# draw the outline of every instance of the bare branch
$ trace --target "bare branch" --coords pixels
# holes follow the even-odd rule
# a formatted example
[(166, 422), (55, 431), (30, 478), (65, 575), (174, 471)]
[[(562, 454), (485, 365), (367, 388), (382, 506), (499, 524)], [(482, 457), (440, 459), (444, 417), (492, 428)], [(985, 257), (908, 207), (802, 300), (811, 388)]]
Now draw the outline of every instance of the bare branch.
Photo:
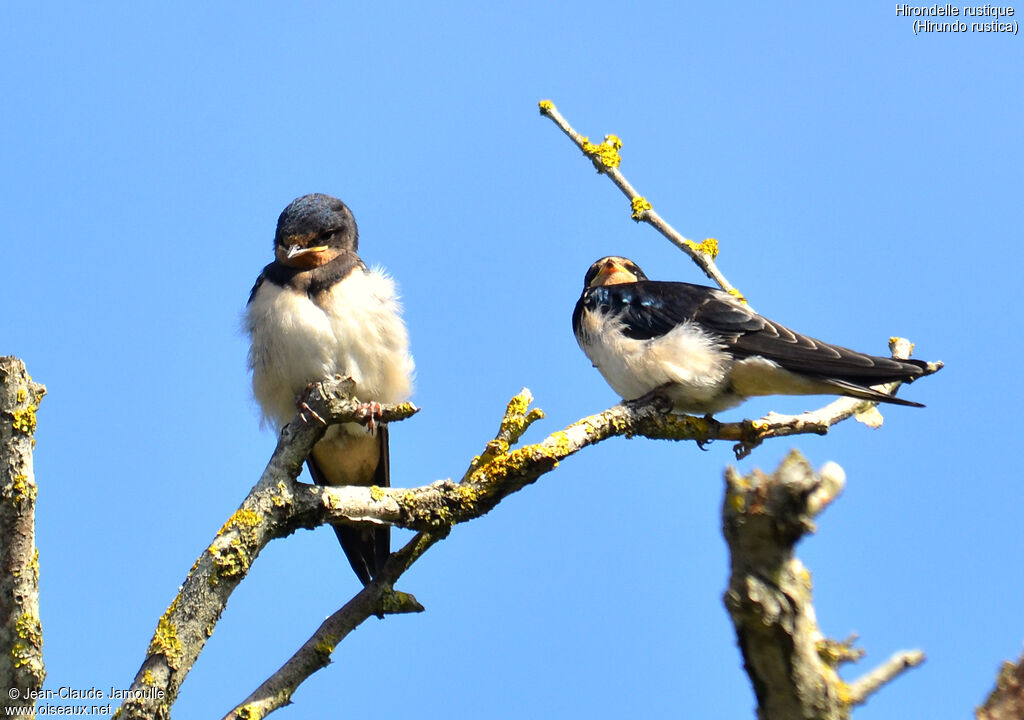
[(869, 697), (886, 684), (911, 668), (921, 665), (925, 660), (925, 655), (921, 650), (899, 651), (884, 663), (849, 685), (849, 701), (851, 705), (859, 705), (865, 703)]
[[(434, 533), (485, 514), (506, 496), (532, 482), (564, 460), (587, 446), (618, 436), (705, 442), (716, 439), (739, 440), (736, 451), (745, 455), (767, 438), (809, 433), (824, 434), (830, 426), (852, 414), (831, 410), (836, 403), (804, 416), (767, 416), (758, 420), (721, 423), (704, 418), (666, 413), (666, 405), (656, 393), (634, 401), (626, 402), (584, 418), (536, 443), (517, 449), (511, 448), (528, 426), (544, 413), (528, 406), (533, 397), (525, 389), (510, 401), (496, 436), (474, 460), (460, 482), (441, 480), (416, 488), (389, 488), (353, 486), (331, 487), (312, 486), (296, 483), (292, 489), (289, 524), (294, 528), (313, 528), (323, 524), (381, 524)], [(827, 497), (820, 492), (815, 497), (816, 506), (824, 507)], [(807, 420), (786, 424), (777, 418), (802, 417)], [(872, 404), (853, 401), (852, 408)]]
[(726, 494), (723, 509), (723, 531), (730, 550), (732, 571), (724, 602), (732, 618), (747, 670), (757, 696), (760, 720), (789, 720), (793, 718), (836, 720), (849, 717), (850, 706), (864, 702), (867, 697), (904, 670), (923, 661), (921, 652), (901, 653), (851, 686), (841, 680), (835, 669), (840, 663), (856, 660), (860, 653), (845, 644), (826, 640), (818, 627), (812, 603), (810, 573), (794, 555), (794, 546), (803, 535), (814, 530), (813, 517), (837, 497), (843, 485), (842, 470), (832, 463), (818, 475), (796, 450), (788, 455), (773, 476), (757, 471), (743, 477), (730, 467), (726, 472)]
[(400, 550), (393, 553), (376, 578), (340, 609), (329, 617), (289, 660), (248, 697), (225, 716), (223, 720), (257, 720), (288, 704), (293, 693), (310, 675), (328, 665), (335, 647), (353, 630), (372, 615), (384, 611), (390, 614), (405, 612), (419, 612), (424, 609), (412, 596), (390, 589), (400, 576), (432, 545), (445, 536), (420, 533)]
[[(283, 429), (274, 453), (260, 480), (195, 563), (176, 597), (158, 623), (146, 657), (130, 688), (132, 697), (121, 706), (121, 718), (167, 718), (181, 685), (213, 630), (231, 593), (247, 573), (253, 561), (270, 540), (290, 534), (297, 528), (292, 518), (292, 507), (298, 486), (296, 479), (312, 447), (325, 431), (326, 423), (299, 415)], [(303, 398), (306, 409), (330, 424), (346, 422), (364, 423), (368, 421), (361, 404), (349, 397), (352, 386), (351, 380), (339, 379), (312, 385)], [(399, 405), (383, 406), (377, 418), (383, 422), (395, 422), (411, 416), (418, 410), (408, 402)]]
[(46, 390), (43, 385), (33, 382), (21, 360), (14, 357), (0, 357), (0, 687), (10, 689), (0, 695), (0, 708), (32, 708), (36, 703), (27, 696), (41, 688), (45, 677), (42, 649), (42, 629), (39, 614), (39, 568), (34, 524), (37, 487), (34, 476), (32, 452), (35, 444), (36, 412)]
[[(324, 623), (293, 657), (226, 717), (261, 717), (286, 703), (300, 682), (327, 663), (334, 647), (349, 631), (375, 612), (381, 598), (401, 572), (436, 540), (446, 535), (453, 525), (480, 517), (509, 495), (531, 483), (583, 448), (616, 436), (641, 436), (657, 439), (705, 441), (719, 437), (737, 438), (752, 422), (725, 424), (689, 416), (666, 414), (666, 404), (656, 394), (636, 401), (623, 403), (583, 419), (532, 444), (513, 450), (512, 446), (543, 412), (529, 407), (532, 396), (526, 388), (509, 402), (496, 436), (473, 461), (460, 483), (444, 480), (414, 489), (345, 487), (333, 488), (300, 486), (293, 497), (294, 521), (303, 528), (325, 523), (385, 523), (418, 530), (422, 533), (400, 553), (418, 549), (408, 562), (399, 561), (397, 574), (384, 574)], [(811, 518), (826, 507), (841, 492), (845, 478), (839, 466), (829, 462), (822, 470), (819, 482), (807, 497), (806, 528), (812, 528)], [(849, 659), (853, 650), (842, 657)]]
[(718, 253), (718, 242), (710, 238), (700, 243), (687, 239), (656, 213), (649, 202), (635, 190), (618, 168), (620, 161), (618, 151), (621, 147), (621, 141), (614, 135), (606, 136), (604, 144), (596, 145), (590, 143), (588, 138), (579, 134), (565, 119), (549, 99), (539, 102), (540, 113), (551, 119), (580, 149), (594, 164), (599, 173), (606, 174), (630, 201), (633, 220), (647, 222), (671, 242), (690, 256), (706, 275), (723, 289), (743, 300), (742, 294), (729, 283), (714, 261)]
[[(512, 448), (529, 426), (544, 414), (528, 406), (533, 397), (525, 390), (510, 401), (496, 436), (473, 462), (461, 482), (441, 481), (414, 489), (366, 487), (312, 487), (295, 482), (305, 458), (326, 427), (313, 418), (298, 417), (283, 430), (276, 450), (262, 477), (195, 564), (178, 595), (159, 622), (145, 660), (130, 689), (141, 696), (125, 702), (123, 717), (163, 717), (172, 705), (182, 681), (191, 668), (233, 591), (266, 543), (302, 527), (313, 527), (326, 523), (386, 523), (419, 530), (429, 541), (412, 559), (457, 524), (484, 515), (507, 496), (528, 485), (583, 448), (615, 436), (635, 436), (678, 440), (741, 439), (750, 433), (743, 423), (719, 424), (711, 420), (667, 413), (664, 401), (656, 396), (621, 404), (581, 420), (535, 444)], [(359, 404), (342, 395), (351, 386), (334, 381), (314, 385), (304, 398), (308, 412), (325, 419), (326, 423), (365, 422)], [(414, 600), (406, 601), (382, 582), (372, 584), (340, 612), (338, 623), (359, 623), (370, 614), (408, 610)], [(382, 421), (396, 421), (412, 415), (417, 409), (406, 404), (382, 408)], [(294, 688), (293, 667), (285, 671), (286, 682), (274, 680), (260, 692), (261, 703), (278, 693), (265, 688)], [(310, 647), (323, 649), (318, 636), (339, 637), (339, 628), (329, 625), (312, 637)], [(301, 652), (295, 662), (308, 668), (308, 655)]]

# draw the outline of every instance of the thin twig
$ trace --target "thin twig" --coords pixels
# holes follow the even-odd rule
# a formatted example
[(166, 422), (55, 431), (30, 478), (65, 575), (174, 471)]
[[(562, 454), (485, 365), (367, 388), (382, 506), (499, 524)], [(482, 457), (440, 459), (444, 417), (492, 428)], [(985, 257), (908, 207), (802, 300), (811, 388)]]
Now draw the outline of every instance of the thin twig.
[(906, 671), (922, 664), (925, 660), (925, 654), (919, 650), (897, 652), (884, 663), (855, 681), (849, 684), (849, 701), (851, 705), (859, 705), (865, 703), (870, 696), (887, 684)]
[(633, 219), (648, 223), (691, 258), (705, 274), (721, 288), (742, 300), (743, 296), (725, 277), (714, 262), (718, 249), (717, 242), (710, 238), (699, 244), (686, 238), (660, 216), (645, 197), (641, 196), (618, 168), (620, 158), (617, 151), (621, 148), (621, 141), (614, 135), (607, 136), (604, 143), (597, 145), (590, 143), (588, 138), (579, 134), (559, 112), (551, 101), (545, 100), (538, 103), (541, 114), (551, 119), (577, 146), (593, 162), (599, 173), (606, 174), (629, 200)]

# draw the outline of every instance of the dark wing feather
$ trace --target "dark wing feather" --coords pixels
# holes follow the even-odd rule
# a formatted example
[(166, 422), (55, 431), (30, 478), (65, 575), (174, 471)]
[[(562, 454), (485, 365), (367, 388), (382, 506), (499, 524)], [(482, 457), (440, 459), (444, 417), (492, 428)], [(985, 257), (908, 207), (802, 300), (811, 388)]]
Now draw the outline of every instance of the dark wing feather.
[[(380, 443), (381, 453), (374, 479), (374, 484), (379, 487), (391, 487), (390, 476), (389, 434), (388, 425), (382, 423), (377, 426), (377, 432)], [(390, 546), (391, 528), (387, 525), (374, 528), (374, 543), (375, 547), (373, 575), (375, 576), (382, 568), (390, 554)]]
[(823, 378), (832, 378), (856, 384), (876, 384), (898, 380), (911, 380), (928, 372), (928, 363), (916, 360), (898, 360), (864, 354), (841, 346), (829, 344), (795, 332), (756, 313), (730, 294), (713, 288), (678, 282), (642, 281), (589, 288), (578, 302), (574, 323), (578, 323), (578, 314), (583, 308), (617, 315), (622, 322), (624, 334), (634, 339), (649, 339), (662, 336), (684, 322), (691, 322), (717, 336), (725, 349), (737, 358), (763, 357), (792, 372)]
[[(390, 526), (363, 528), (345, 525), (334, 525), (333, 529), (352, 568), (360, 580), (364, 585), (368, 585), (383, 565), (390, 553)], [(381, 487), (390, 487), (389, 440), (387, 425), (379, 424), (377, 430), (381, 453), (374, 479), (374, 484)], [(307, 467), (316, 485), (326, 485), (323, 474), (311, 455), (307, 460)]]
[(663, 336), (682, 323), (689, 321), (709, 326), (729, 343), (738, 335), (760, 329), (765, 321), (727, 294), (712, 288), (679, 282), (640, 281), (636, 282), (593, 287), (586, 290), (581, 297), (574, 315), (574, 326), (578, 326), (578, 319), (584, 309), (599, 313), (617, 316), (623, 324), (623, 333), (631, 338), (645, 340)]
[(788, 370), (808, 375), (846, 380), (851, 382), (871, 385), (899, 380), (906, 381), (927, 374), (928, 363), (918, 360), (900, 360), (861, 353), (842, 346), (830, 344), (792, 331), (772, 321), (766, 321), (765, 327), (759, 332), (746, 335), (739, 338), (733, 349), (733, 354), (739, 357), (759, 355), (775, 361)]
[(260, 274), (250, 292), (249, 299), (248, 297), (247, 305), (252, 303), (257, 293), (265, 281), (266, 279), (266, 275), (265, 271)]

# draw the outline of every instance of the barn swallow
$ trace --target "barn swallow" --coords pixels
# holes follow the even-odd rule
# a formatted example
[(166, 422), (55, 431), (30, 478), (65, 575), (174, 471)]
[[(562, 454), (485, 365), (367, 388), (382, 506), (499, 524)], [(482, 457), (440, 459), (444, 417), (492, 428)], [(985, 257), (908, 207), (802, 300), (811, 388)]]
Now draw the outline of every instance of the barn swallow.
[(677, 412), (711, 415), (740, 404), (750, 396), (831, 394), (914, 407), (923, 405), (894, 397), (870, 387), (895, 381), (909, 382), (940, 369), (943, 364), (868, 355), (802, 335), (760, 315), (729, 293), (713, 288), (679, 282), (651, 281), (635, 263), (623, 257), (604, 257), (593, 264), (586, 273), (583, 292), (573, 311), (573, 329), (580, 347), (609, 384), (625, 400), (633, 400), (660, 388)]
[[(280, 429), (297, 415), (296, 401), (310, 383), (338, 375), (352, 377), (358, 400), (371, 403), (396, 403), (410, 398), (414, 365), (393, 280), (379, 269), (368, 269), (358, 255), (358, 231), (352, 212), (342, 201), (324, 194), (309, 194), (292, 201), (279, 216), (274, 243), (275, 260), (265, 267), (250, 293), (244, 321), (251, 340), (248, 363), (251, 370), (254, 395), (262, 410), (264, 422)], [(383, 424), (366, 426), (350, 423), (330, 426), (307, 460), (307, 467), (316, 485), (390, 485), (388, 428)], [(340, 525), (333, 527), (351, 565), (365, 586), (378, 571), (390, 553), (390, 528), (363, 529)]]

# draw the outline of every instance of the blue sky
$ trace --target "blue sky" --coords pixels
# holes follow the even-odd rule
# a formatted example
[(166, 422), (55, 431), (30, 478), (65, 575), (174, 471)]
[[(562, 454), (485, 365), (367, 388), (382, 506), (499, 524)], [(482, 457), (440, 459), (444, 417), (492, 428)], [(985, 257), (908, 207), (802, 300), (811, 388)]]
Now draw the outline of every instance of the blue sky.
[[(630, 255), (654, 278), (704, 282), (696, 267), (652, 230), (629, 220), (628, 203), (536, 108), (547, 97), (587, 136), (620, 135), (624, 173), (666, 219), (690, 238), (718, 237), (721, 268), (760, 311), (800, 331), (880, 354), (891, 334), (912, 338), (919, 357), (946, 361), (945, 371), (902, 391), (928, 409), (890, 408), (880, 431), (848, 422), (825, 437), (773, 440), (738, 466), (772, 469), (792, 446), (818, 466), (833, 459), (847, 470), (848, 488), (799, 553), (814, 575), (819, 621), (831, 637), (858, 632), (869, 655), (850, 678), (906, 647), (923, 648), (930, 659), (858, 710), (860, 719), (964, 716), (985, 698), (1000, 662), (1020, 654), (1019, 610), (1024, 600), (1017, 463), (1020, 244), (1024, 45), (1011, 34), (916, 35), (889, 1), (838, 6), (653, 3), (293, 4), (6, 3), (0, 11), (1, 172), (6, 203), (0, 222), (7, 309), (0, 316), (0, 353), (19, 355), (50, 392), (40, 411), (37, 449), (38, 529), (48, 687), (128, 687), (156, 624), (193, 562), (259, 476), (275, 444), (251, 401), (240, 318), (249, 288), (270, 256), (276, 216), (296, 195), (322, 191), (344, 198), (359, 221), (363, 259), (386, 267), (400, 282), (417, 365), (419, 416), (392, 429), (393, 483), (411, 487), (460, 474), (494, 431), (508, 397), (527, 385), (548, 415), (526, 437), (533, 440), (617, 401), (571, 337), (570, 315), (588, 265), (603, 254)], [(721, 599), (729, 569), (718, 516), (730, 447), (618, 439), (588, 450), (432, 550), (400, 583), (429, 608), (423, 615), (369, 621), (340, 646), (333, 665), (303, 686), (279, 718), (409, 711), (421, 717), (751, 717), (754, 700)], [(183, 688), (176, 717), (219, 717), (273, 672), (358, 586), (331, 532), (323, 528), (274, 543), (258, 558)], [(816, 408), (818, 398), (753, 401), (724, 419)]]

